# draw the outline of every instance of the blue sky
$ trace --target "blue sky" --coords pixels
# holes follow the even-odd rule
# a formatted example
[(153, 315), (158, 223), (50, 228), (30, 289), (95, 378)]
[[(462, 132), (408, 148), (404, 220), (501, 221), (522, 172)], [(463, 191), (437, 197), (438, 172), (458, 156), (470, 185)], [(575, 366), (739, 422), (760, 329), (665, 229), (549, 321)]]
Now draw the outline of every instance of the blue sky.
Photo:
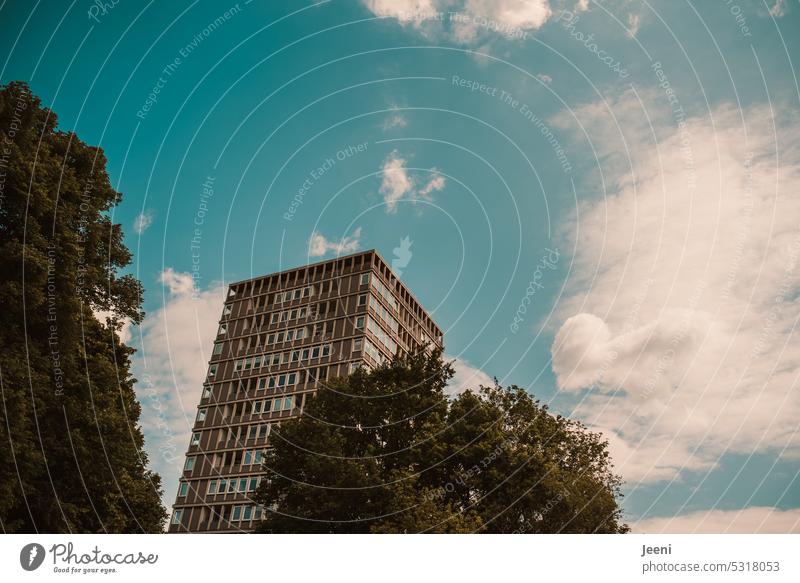
[(458, 361), (458, 387), (493, 377), (525, 387), (557, 410), (580, 418), (609, 437), (617, 466), (626, 479), (625, 515), (643, 531), (796, 531), (800, 528), (798, 348), (796, 325), (800, 279), (796, 186), (800, 186), (798, 87), (794, 63), (800, 52), (800, 6), (789, 1), (671, 2), (524, 0), (378, 0), (321, 2), (122, 2), (104, 9), (90, 1), (54, 4), (6, 1), (0, 7), (1, 83), (22, 79), (59, 115), (60, 127), (105, 150), (112, 182), (125, 198), (114, 213), (136, 258), (132, 269), (145, 285), (146, 322), (130, 331), (149, 450), (172, 502), (226, 283), (359, 249), (378, 248), (445, 330), (447, 353)]

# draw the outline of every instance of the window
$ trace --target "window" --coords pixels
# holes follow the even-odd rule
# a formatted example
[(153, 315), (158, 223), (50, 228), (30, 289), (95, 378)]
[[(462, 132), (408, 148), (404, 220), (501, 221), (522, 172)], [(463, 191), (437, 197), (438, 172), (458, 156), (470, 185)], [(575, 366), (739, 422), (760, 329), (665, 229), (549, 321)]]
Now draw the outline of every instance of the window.
[(182, 513), (182, 509), (176, 509), (173, 514), (172, 523), (173, 525), (177, 525), (181, 524)]
[(191, 441), (191, 445), (194, 446), (198, 446), (200, 443), (201, 433), (199, 432), (194, 432)]
[(262, 516), (263, 512), (263, 506), (258, 504), (255, 508), (254, 517), (255, 520), (260, 520)]
[(222, 494), (226, 493), (227, 484), (227, 480), (223, 479), (222, 478), (219, 482), (219, 486), (218, 493)]
[(264, 390), (266, 387), (266, 383), (267, 379), (265, 378), (260, 378), (258, 381), (258, 390)]
[(363, 329), (365, 324), (365, 320), (364, 316), (358, 316), (356, 320), (356, 328), (359, 329)]
[(283, 409), (286, 410), (290, 410), (293, 408), (294, 398), (293, 396), (289, 396), (284, 398), (284, 402)]
[(262, 439), (267, 437), (270, 431), (270, 427), (272, 427), (268, 424), (265, 424), (260, 426), (258, 438)]
[(351, 374), (357, 370), (359, 365), (357, 361), (353, 361), (349, 363), (349, 374)]
[(369, 283), (369, 273), (365, 273), (361, 275), (360, 282), (361, 285), (365, 285)]
[(355, 352), (360, 352), (362, 349), (363, 343), (363, 339), (359, 338), (356, 339), (355, 340), (354, 338), (352, 351)]
[(216, 494), (217, 488), (217, 480), (211, 480), (209, 481), (208, 490), (208, 494)]
[(184, 468), (184, 471), (192, 471), (194, 467), (195, 459), (195, 457), (187, 457)]
[(278, 398), (273, 401), (273, 411), (280, 411), (281, 409), (281, 399)]
[(203, 394), (202, 393), (202, 398), (209, 398), (211, 395), (212, 391), (212, 387), (209, 385), (204, 385)]
[(233, 522), (237, 522), (240, 520), (241, 514), (241, 506), (235, 506), (233, 509), (232, 520)]
[(236, 291), (232, 288), (230, 288), (228, 294), (228, 298), (231, 298), (235, 296), (236, 295)]
[[(254, 426), (250, 426), (248, 434), (248, 439), (256, 439), (258, 432), (258, 426), (256, 425), (252, 425)], [(258, 403), (259, 405), (259, 411), (260, 409), (260, 403)]]
[(290, 385), (294, 385), (296, 381), (296, 373), (290, 373), (288, 376), (288, 384)]
[(217, 364), (212, 364), (211, 366), (210, 364), (208, 375), (209, 377), (213, 377), (216, 373), (217, 369)]
[(365, 294), (361, 294), (363, 295), (358, 296), (358, 304), (357, 304), (359, 307), (364, 306), (367, 304), (367, 295)]
[(246, 478), (241, 478), (239, 481), (239, 492), (243, 493), (246, 491), (248, 479)]
[(225, 335), (227, 332), (227, 326), (224, 324), (219, 326), (218, 335)]
[(212, 354), (214, 355), (218, 355), (222, 353), (223, 345), (223, 343), (216, 343), (214, 346)]
[(263, 451), (259, 451), (261, 450), (255, 452), (255, 462), (253, 463), (260, 464), (263, 462)]
[(197, 418), (197, 422), (203, 422), (206, 418), (206, 409), (199, 409), (198, 411)]
[(248, 487), (248, 491), (251, 492), (256, 490), (258, 483), (258, 479), (255, 477), (251, 477), (249, 481)]
[(252, 403), (251, 410), (251, 414), (260, 414), (261, 412), (261, 403), (260, 401), (256, 401)]
[(243, 517), (243, 521), (247, 521), (251, 520), (252, 512), (252, 506), (245, 506), (244, 508)]
[(186, 496), (188, 492), (188, 482), (181, 482), (178, 496), (181, 497), (186, 497)]
[(251, 465), (252, 463), (252, 452), (250, 451), (245, 451), (243, 465)]

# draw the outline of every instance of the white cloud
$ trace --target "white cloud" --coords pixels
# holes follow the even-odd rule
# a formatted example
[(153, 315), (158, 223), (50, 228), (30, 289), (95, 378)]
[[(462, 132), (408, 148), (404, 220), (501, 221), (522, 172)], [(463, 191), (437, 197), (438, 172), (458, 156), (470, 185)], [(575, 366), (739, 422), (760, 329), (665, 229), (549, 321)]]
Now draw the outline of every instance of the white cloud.
[(177, 272), (172, 268), (168, 267), (160, 274), (159, 281), (165, 285), (171, 296), (182, 296), (191, 294), (194, 289), (194, 282), (191, 274), (187, 273)]
[(476, 389), (480, 386), (494, 386), (494, 381), (491, 377), (481, 370), (473, 366), (466, 360), (455, 357), (444, 356), (445, 361), (449, 361), (453, 360), (453, 366), (455, 373), (445, 390), (446, 394), (453, 396), (457, 395), (469, 389)]
[(446, 181), (444, 177), (435, 173), (435, 169), (432, 169), (434, 176), (420, 189), (418, 193), (421, 198), (429, 199), (432, 192), (443, 190), (446, 184)]
[(416, 180), (410, 175), (406, 166), (407, 161), (395, 150), (388, 155), (382, 166), (382, 180), (380, 188), (380, 193), (383, 197), (386, 204), (386, 213), (395, 212), (399, 201), (404, 199), (414, 201), (420, 199), (431, 200), (431, 194), (435, 191), (441, 191), (446, 185), (446, 180), (434, 167), (428, 171), (433, 175), (417, 190)]
[(178, 272), (168, 267), (159, 277), (164, 285), (165, 302), (163, 307), (148, 314), (139, 328), (135, 328), (134, 346), (137, 350), (132, 359), (135, 374), (139, 381), (136, 388), (142, 407), (141, 419), (146, 438), (146, 444), (154, 470), (160, 473), (165, 492), (164, 503), (169, 506), (173, 503), (179, 477), (202, 389), (226, 291), (224, 286), (216, 284), (207, 290), (194, 290), (191, 274)]
[(393, 18), (403, 25), (411, 27), (429, 37), (441, 36), (462, 44), (477, 46), (484, 45), (487, 39), (498, 38), (518, 39), (524, 38), (527, 32), (537, 30), (549, 20), (553, 13), (549, 0), (364, 0), (364, 5), (376, 16)]
[(654, 518), (647, 519), (631, 524), (634, 533), (659, 534), (777, 534), (800, 533), (800, 509), (782, 510), (770, 507), (750, 507), (742, 510), (715, 510), (701, 511), (674, 517)]
[(417, 21), (425, 15), (429, 15), (434, 14), (437, 10), (438, 0), (364, 0), (364, 4), (375, 16), (395, 18), (403, 22), (412, 22)]
[(382, 169), (382, 180), (380, 191), (387, 205), (387, 212), (394, 212), (397, 202), (407, 194), (413, 191), (413, 182), (408, 173), (406, 167), (406, 160), (398, 155), (397, 151), (393, 151), (384, 161)]
[(628, 30), (627, 34), (632, 38), (636, 36), (639, 30), (641, 18), (640, 14), (634, 13), (628, 13)]
[[(559, 307), (560, 326), (552, 349), (554, 370), (560, 390), (582, 397), (574, 412), (608, 436), (616, 466), (628, 481), (670, 480), (683, 470), (709, 470), (725, 452), (772, 452), (785, 457), (800, 457), (798, 433), (800, 354), (797, 329), (800, 245), (797, 218), (800, 214), (800, 159), (797, 146), (800, 121), (795, 113), (774, 113), (762, 107), (741, 111), (721, 106), (708, 117), (687, 119), (677, 128), (659, 110), (659, 94), (640, 94), (651, 109), (645, 112), (630, 91), (606, 105), (594, 103), (575, 110), (598, 154), (608, 189), (603, 198), (584, 201), (566, 236), (577, 244), (568, 294)], [(573, 128), (570, 114), (553, 120), (554, 127)]]
[(134, 230), (137, 234), (141, 234), (148, 228), (152, 225), (154, 218), (154, 213), (151, 211), (144, 211), (138, 215), (134, 220), (133, 226)]
[(395, 128), (400, 127), (406, 127), (408, 122), (404, 116), (400, 114), (393, 114), (384, 120), (381, 128), (385, 131)]
[(311, 257), (318, 257), (326, 255), (328, 252), (332, 252), (336, 255), (351, 253), (357, 251), (360, 245), (361, 227), (354, 229), (352, 236), (346, 236), (338, 241), (334, 241), (328, 240), (325, 236), (316, 231), (310, 236), (308, 252)]
[(776, 18), (780, 18), (786, 15), (788, 7), (788, 3), (787, 0), (777, 0), (774, 5), (769, 8), (769, 14)]
[(514, 29), (537, 30), (552, 16), (552, 11), (548, 0), (467, 0), (464, 8), (466, 12), (482, 19), (489, 19), (494, 20), (503, 26)]
[[(132, 337), (131, 328), (132, 324), (131, 320), (127, 318), (123, 318), (121, 327), (118, 331), (119, 338), (122, 343), (129, 343)], [(93, 310), (94, 316), (105, 325), (107, 319), (113, 315), (110, 311), (98, 310)]]

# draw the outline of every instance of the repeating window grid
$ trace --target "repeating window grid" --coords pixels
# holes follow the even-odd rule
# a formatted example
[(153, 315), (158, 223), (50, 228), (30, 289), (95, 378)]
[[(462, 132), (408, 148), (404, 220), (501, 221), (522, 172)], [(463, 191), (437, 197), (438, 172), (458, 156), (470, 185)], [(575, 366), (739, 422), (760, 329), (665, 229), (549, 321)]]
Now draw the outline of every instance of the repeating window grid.
[(374, 335), (378, 342), (388, 350), (393, 356), (397, 351), (397, 344), (380, 326), (373, 318), (367, 318), (367, 329)]

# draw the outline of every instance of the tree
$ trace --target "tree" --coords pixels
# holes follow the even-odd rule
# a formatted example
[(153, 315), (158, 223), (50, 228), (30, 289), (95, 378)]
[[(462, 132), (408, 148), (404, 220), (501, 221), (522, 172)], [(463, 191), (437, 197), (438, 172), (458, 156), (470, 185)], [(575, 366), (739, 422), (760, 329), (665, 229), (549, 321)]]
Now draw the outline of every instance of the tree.
[[(44, 107), (24, 83), (14, 82), (0, 88), (0, 301), (0, 387), (2, 394), (0, 430), (3, 451), (0, 457), (0, 525), (5, 532), (160, 532), (167, 517), (161, 503), (161, 477), (149, 470), (139, 418), (141, 409), (135, 395), (129, 360), (133, 350), (121, 342), (118, 333), (124, 319), (140, 323), (142, 286), (133, 276), (119, 274), (131, 261), (120, 225), (112, 223), (108, 212), (121, 201), (121, 194), (111, 187), (102, 150), (83, 143), (74, 133), (59, 131), (55, 114)], [(102, 312), (110, 314), (101, 321), (96, 314)]]
[(333, 379), (307, 403), (304, 414), (273, 429), (264, 467), (267, 475), (256, 494), (256, 500), (268, 510), (260, 531), (273, 533), (510, 532), (620, 533), (629, 530), (621, 521), (620, 479), (614, 475), (605, 440), (579, 423), (553, 414), (519, 387), (480, 387), (449, 400), (444, 391), (454, 369), (442, 360), (441, 350), (400, 357), (371, 371), (360, 368), (347, 377)]

